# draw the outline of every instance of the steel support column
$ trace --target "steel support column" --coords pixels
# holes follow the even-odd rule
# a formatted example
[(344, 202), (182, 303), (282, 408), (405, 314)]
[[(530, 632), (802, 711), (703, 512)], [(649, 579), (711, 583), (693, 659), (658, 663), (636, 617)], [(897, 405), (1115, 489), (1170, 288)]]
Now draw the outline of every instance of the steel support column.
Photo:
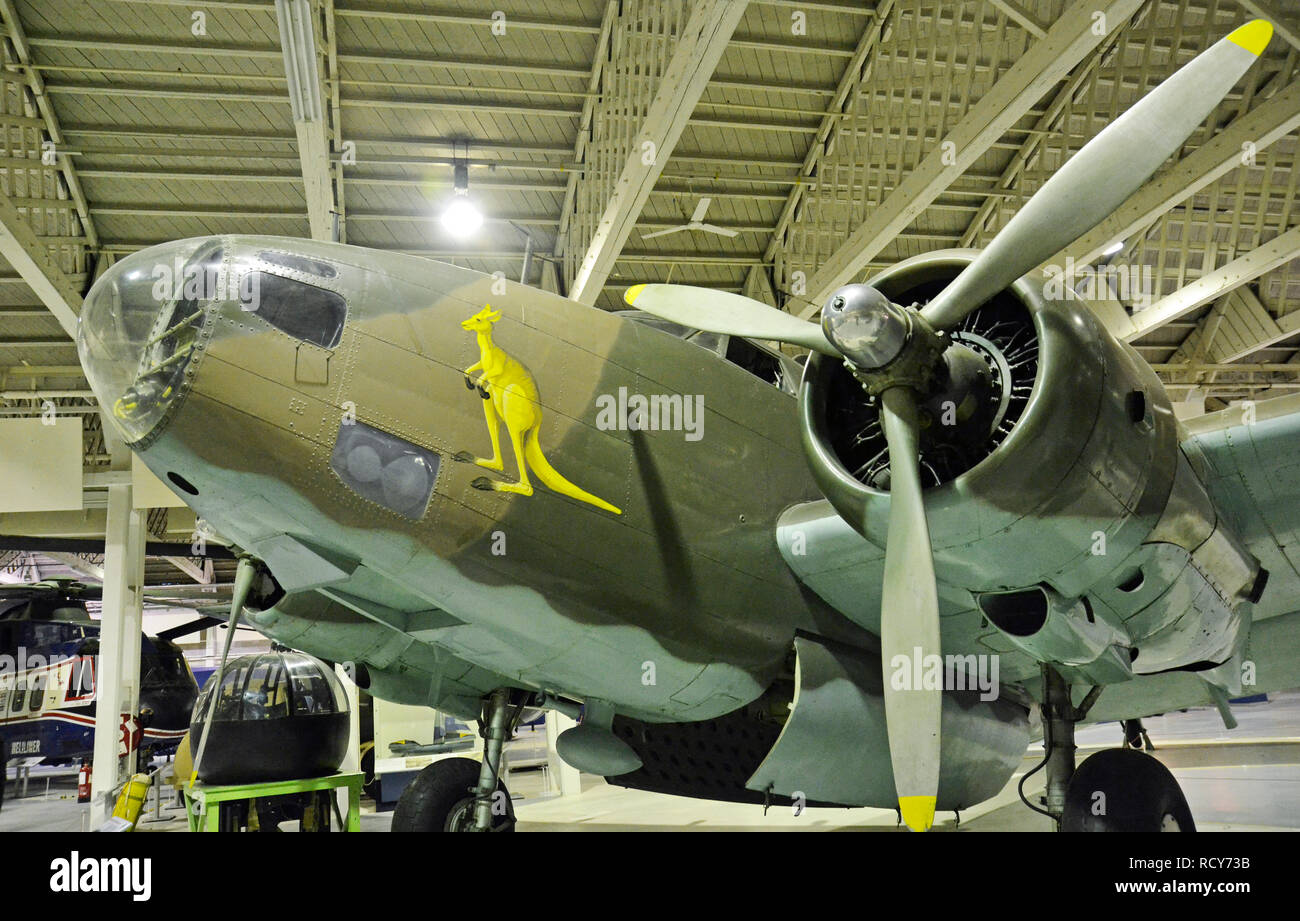
[(146, 526), (144, 512), (133, 508), (131, 485), (127, 483), (109, 486), (106, 532), (100, 643), (100, 650), (95, 671), (95, 692), (96, 714), (90, 828), (98, 828), (112, 813), (117, 785), (134, 770), (136, 756), (119, 757), (123, 714), (136, 714), (138, 707), (141, 643), (142, 610), (140, 589), (143, 582)]

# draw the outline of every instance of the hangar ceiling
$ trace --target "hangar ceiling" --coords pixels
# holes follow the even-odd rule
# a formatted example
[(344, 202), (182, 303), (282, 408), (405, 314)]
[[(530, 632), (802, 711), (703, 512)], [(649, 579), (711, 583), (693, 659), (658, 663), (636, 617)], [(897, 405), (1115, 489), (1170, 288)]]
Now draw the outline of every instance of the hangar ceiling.
[[(1124, 290), (1097, 311), (1153, 364), (1178, 398), (1208, 396), (1208, 407), (1300, 388), (1300, 256), (1295, 163), (1300, 115), (1300, 14), (1285, 0), (875, 0), (693, 0), (311, 0), (312, 57), (287, 80), (285, 44), (302, 57), (306, 31), (283, 30), (272, 0), (0, 0), (4, 36), (0, 85), (0, 415), (38, 415), (48, 401), (87, 420), (87, 463), (106, 461), (94, 406), (69, 335), (83, 295), (98, 272), (126, 253), (168, 239), (228, 232), (310, 236), (415, 253), (518, 279), (530, 251), (528, 281), (606, 308), (617, 307), (628, 284), (668, 280), (740, 292), (806, 315), (829, 289), (912, 255), (940, 248), (983, 245), (1060, 163), (1151, 87), (1243, 21), (1264, 14), (1279, 26), (1265, 58), (1171, 162), (1105, 225), (1058, 258), (1117, 266), (1150, 290)], [(458, 156), (468, 160), (470, 189), (487, 220), (473, 241), (452, 240), (437, 222)], [(707, 221), (734, 236), (693, 230), (649, 236), (687, 223), (707, 197)]]
[[(236, 562), (232, 559), (206, 559), (199, 563), (185, 556), (146, 556), (144, 575), (146, 590), (144, 601), (146, 610), (180, 608), (228, 615)], [(103, 554), (49, 551), (41, 553), (0, 549), (0, 584), (21, 582), (32, 583), (44, 580), (68, 579), (96, 584), (103, 582)], [(101, 603), (95, 598), (87, 602), (87, 609), (97, 616)]]

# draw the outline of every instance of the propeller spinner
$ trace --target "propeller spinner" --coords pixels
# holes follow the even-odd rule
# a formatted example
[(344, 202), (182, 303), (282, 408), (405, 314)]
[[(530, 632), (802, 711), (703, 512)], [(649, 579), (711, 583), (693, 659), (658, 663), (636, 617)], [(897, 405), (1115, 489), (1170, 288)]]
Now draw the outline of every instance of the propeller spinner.
[[(637, 285), (624, 295), (630, 305), (688, 327), (754, 338), (783, 341), (843, 359), (871, 395), (878, 398), (890, 462), (890, 512), (882, 593), (881, 639), (884, 673), (891, 674), (899, 656), (906, 663), (940, 653), (940, 626), (933, 555), (925, 513), (919, 469), (920, 403), (947, 389), (971, 386), (972, 375), (953, 372), (971, 365), (945, 334), (985, 302), (1096, 226), (1138, 189), (1200, 126), (1267, 46), (1274, 27), (1260, 18), (1242, 26), (1195, 58), (1100, 132), (1042, 186), (973, 262), (922, 309), (897, 305), (869, 285), (849, 285), (837, 290), (823, 307), (820, 326), (743, 296), (696, 287), (661, 284)], [(901, 815), (911, 830), (925, 831), (933, 825), (939, 783), (942, 689), (895, 689), (886, 677), (884, 694), (891, 762)]]

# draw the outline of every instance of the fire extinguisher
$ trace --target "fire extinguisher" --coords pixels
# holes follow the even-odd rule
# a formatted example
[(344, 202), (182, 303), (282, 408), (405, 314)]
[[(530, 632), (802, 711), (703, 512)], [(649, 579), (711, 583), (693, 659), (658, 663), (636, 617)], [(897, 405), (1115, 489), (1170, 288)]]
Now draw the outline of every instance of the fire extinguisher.
[(83, 759), (78, 774), (77, 791), (78, 803), (86, 803), (91, 801), (91, 780), (92, 768)]

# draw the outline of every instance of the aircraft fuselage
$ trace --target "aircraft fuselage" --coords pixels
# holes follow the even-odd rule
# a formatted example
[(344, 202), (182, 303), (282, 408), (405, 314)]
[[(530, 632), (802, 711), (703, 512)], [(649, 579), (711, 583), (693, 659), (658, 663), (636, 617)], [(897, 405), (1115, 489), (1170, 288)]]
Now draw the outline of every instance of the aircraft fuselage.
[[(198, 281), (221, 292), (187, 328), (185, 294), (137, 339), (146, 347), (120, 345), (117, 362), (137, 376), (117, 415), (152, 425), (132, 446), (218, 532), (264, 560), (291, 597), (258, 623), (274, 636), (277, 613), (299, 646), (313, 652), (308, 609), (292, 593), (319, 588), (318, 607), (334, 602), (338, 629), (372, 628), (371, 637), (394, 631), (437, 649), (444, 696), (472, 695), (501, 681), (619, 702), (620, 713), (661, 720), (702, 719), (728, 712), (760, 695), (784, 666), (797, 627), (859, 641), (864, 635), (798, 586), (775, 547), (776, 518), (793, 500), (818, 496), (801, 451), (794, 398), (693, 343), (548, 293), (427, 259), (298, 240), (227, 237), (159, 246), (124, 259), (96, 287), (103, 297), (129, 285), (151, 285), (186, 261), (204, 266)], [(303, 328), (301, 300), (331, 291), (314, 328)], [(403, 673), (414, 660), (390, 647), (370, 658)], [(318, 654), (336, 655), (325, 626), (314, 627)], [(519, 463), (527, 465), (532, 493), (505, 491), (521, 480)], [(97, 350), (92, 292), (89, 361), (93, 378)], [(465, 325), (489, 305), (498, 320)], [(171, 360), (168, 372), (142, 374)], [(339, 300), (347, 313), (336, 331)]]

